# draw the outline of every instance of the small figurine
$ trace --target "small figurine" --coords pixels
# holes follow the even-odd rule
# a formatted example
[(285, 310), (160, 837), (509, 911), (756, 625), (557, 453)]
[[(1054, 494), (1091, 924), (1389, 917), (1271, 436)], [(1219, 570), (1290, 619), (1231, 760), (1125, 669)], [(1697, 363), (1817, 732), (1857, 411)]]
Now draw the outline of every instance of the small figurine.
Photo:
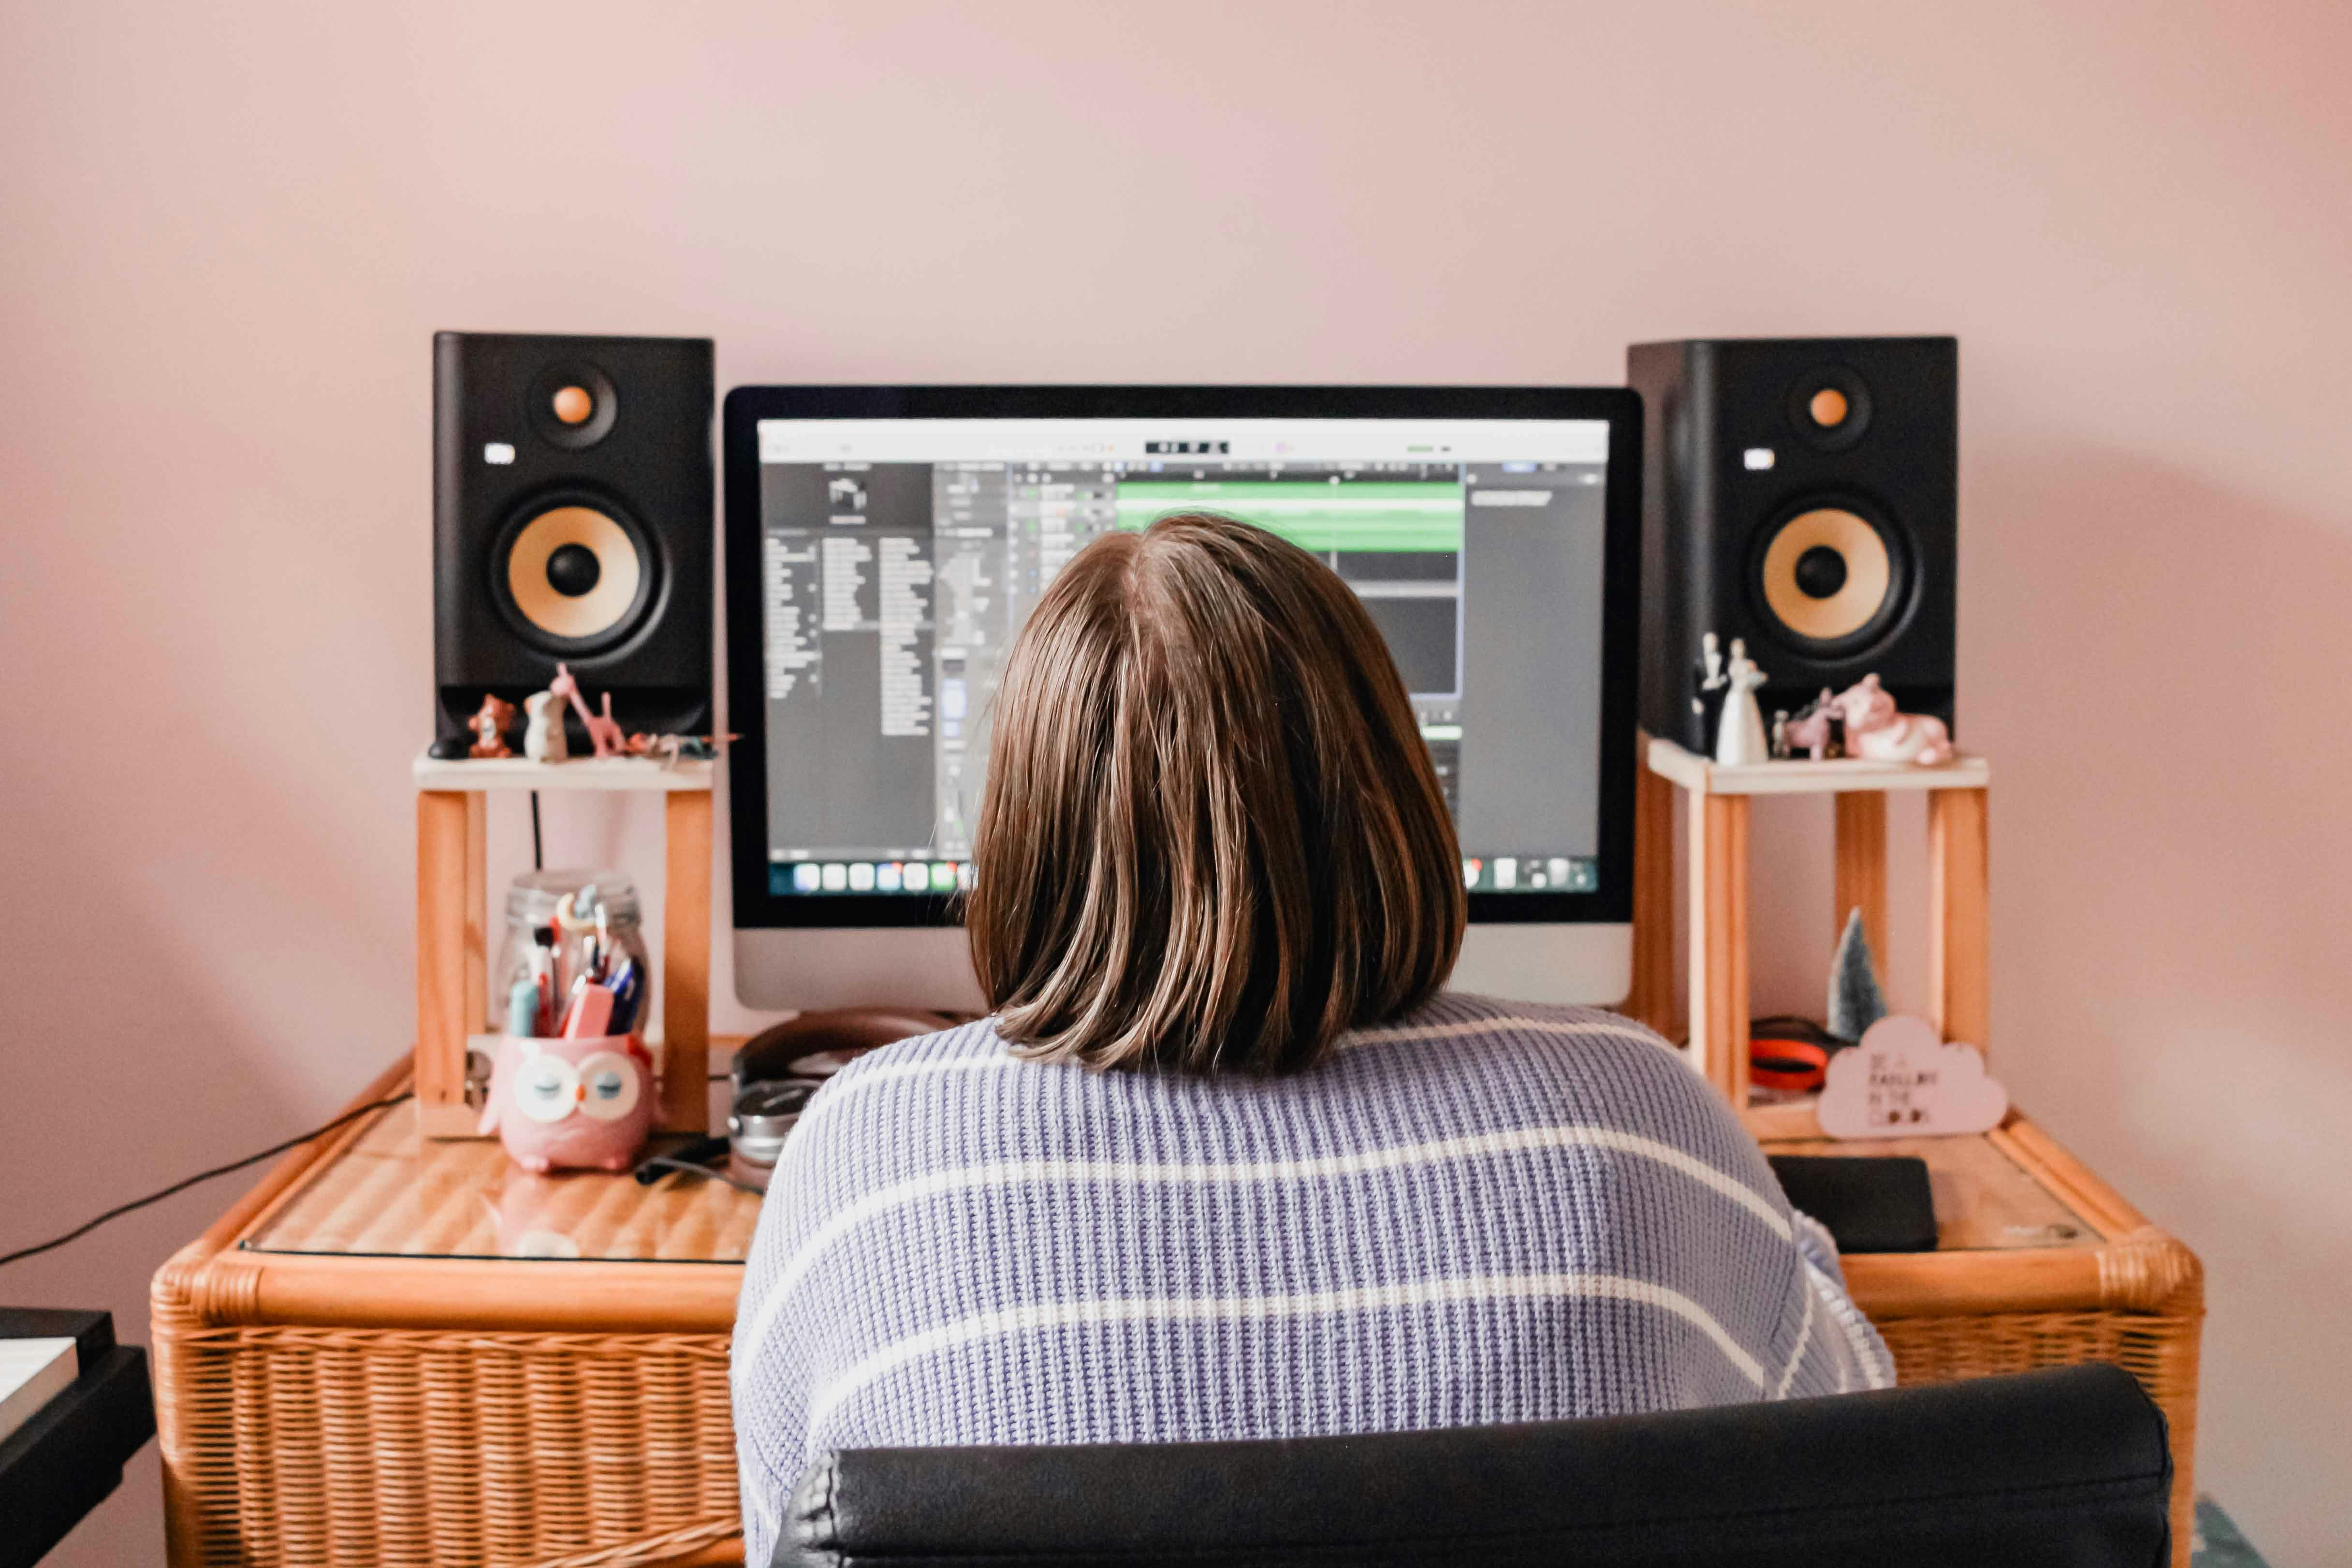
[(1829, 978), (1826, 1023), (1829, 1034), (1842, 1041), (1855, 1042), (1888, 1011), (1858, 907), (1852, 910), (1836, 949)]
[(601, 715), (590, 710), (576, 679), (563, 664), (558, 663), (556, 678), (550, 684), (549, 693), (565, 698), (579, 714), (589, 736), (594, 756), (601, 759), (624, 755), (625, 744), (621, 728), (611, 715), (611, 693), (603, 693)]
[(1701, 747), (1705, 747), (1717, 732), (1718, 720), (1728, 687), (1717, 635), (1711, 631), (1702, 636), (1700, 660), (1693, 668), (1696, 695), (1692, 699), (1692, 710), (1697, 719)]
[(709, 761), (717, 759), (719, 742), (740, 739), (738, 734), (695, 736), (677, 734), (656, 735), (640, 732), (629, 736), (623, 748), (628, 756), (657, 759), (665, 769), (674, 768), (681, 760)]
[(1811, 760), (1820, 761), (1838, 755), (1835, 700), (1832, 691), (1825, 687), (1816, 700), (1801, 710), (1790, 723), (1787, 733), (1788, 755), (1801, 746), (1808, 751)]
[(1722, 765), (1738, 765), (1768, 762), (1771, 755), (1756, 695), (1767, 679), (1760, 668), (1746, 656), (1744, 641), (1734, 638), (1730, 646), (1730, 658), (1725, 674), (1728, 688), (1718, 723), (1714, 760)]
[(650, 1055), (631, 1036), (541, 1039), (509, 1036), (501, 1040), (478, 1135), (497, 1133), (509, 1156), (524, 1170), (541, 1173), (555, 1168), (594, 1168), (616, 1172), (630, 1169), (651, 1130), (656, 1100)]
[(512, 757), (513, 753), (506, 742), (505, 734), (514, 719), (515, 707), (493, 695), (486, 695), (481, 708), (467, 725), (477, 737), (467, 754), (475, 759), (500, 759)]
[(1894, 698), (1884, 690), (1875, 673), (1835, 698), (1836, 706), (1843, 721), (1847, 754), (1873, 761), (1910, 763), (1924, 766), (1940, 765), (1952, 760), (1954, 752), (1946, 725), (1933, 716), (1898, 713)]
[(528, 695), (523, 704), (528, 719), (524, 740), (524, 755), (531, 761), (544, 763), (562, 763), (569, 756), (561, 697), (551, 689)]
[(1786, 710), (1775, 710), (1770, 729), (1770, 755), (1773, 760), (1786, 760), (1791, 755), (1788, 731), (1790, 715)]

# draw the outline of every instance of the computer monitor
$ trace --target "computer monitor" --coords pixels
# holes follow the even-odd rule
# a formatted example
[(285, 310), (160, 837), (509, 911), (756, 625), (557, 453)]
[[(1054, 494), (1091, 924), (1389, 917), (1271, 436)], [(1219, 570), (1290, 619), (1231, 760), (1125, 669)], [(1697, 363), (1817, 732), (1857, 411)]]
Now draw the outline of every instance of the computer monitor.
[(739, 996), (760, 1009), (872, 1004), (981, 1006), (956, 910), (984, 790), (992, 698), (1013, 638), (1055, 572), (1093, 537), (1179, 510), (1216, 510), (1276, 531), (1325, 559), (1360, 595), (1396, 658), (1457, 826), (1472, 921), (1453, 985), (1529, 1000), (1612, 1003), (1629, 990), (1641, 415), (1636, 395), (1623, 389), (970, 387), (738, 387), (725, 400), (723, 432), (732, 844), (734, 955)]

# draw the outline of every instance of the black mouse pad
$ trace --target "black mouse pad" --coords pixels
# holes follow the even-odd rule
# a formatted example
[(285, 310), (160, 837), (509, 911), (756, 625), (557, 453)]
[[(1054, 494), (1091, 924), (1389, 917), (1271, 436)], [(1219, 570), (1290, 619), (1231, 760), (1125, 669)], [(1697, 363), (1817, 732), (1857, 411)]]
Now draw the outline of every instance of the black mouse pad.
[(1843, 1254), (1933, 1251), (1938, 1242), (1927, 1164), (1920, 1158), (1904, 1156), (1811, 1156), (1771, 1155), (1768, 1160), (1791, 1205), (1829, 1229)]

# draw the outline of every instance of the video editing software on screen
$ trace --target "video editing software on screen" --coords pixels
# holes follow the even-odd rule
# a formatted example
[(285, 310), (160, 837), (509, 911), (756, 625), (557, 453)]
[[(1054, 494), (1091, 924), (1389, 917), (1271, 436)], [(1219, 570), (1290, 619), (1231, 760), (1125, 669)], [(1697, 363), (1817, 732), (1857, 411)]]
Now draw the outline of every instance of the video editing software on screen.
[(1177, 510), (1212, 510), (1263, 526), (1325, 559), (1360, 596), (1398, 664), (1454, 816), (1467, 886), (1481, 892), (1587, 891), (1596, 885), (1606, 423), (1592, 420), (766, 420), (759, 424), (770, 883), (776, 895), (937, 893), (969, 885), (971, 837), (982, 793), (991, 703), (1009, 646), (1055, 572), (1092, 538)]

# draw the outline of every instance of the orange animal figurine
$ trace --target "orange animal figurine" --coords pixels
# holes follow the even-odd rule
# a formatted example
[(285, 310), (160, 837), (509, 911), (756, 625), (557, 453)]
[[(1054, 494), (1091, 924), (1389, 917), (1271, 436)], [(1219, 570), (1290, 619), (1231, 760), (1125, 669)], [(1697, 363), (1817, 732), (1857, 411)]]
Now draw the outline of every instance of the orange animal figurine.
[(477, 738), (468, 751), (469, 757), (478, 759), (499, 759), (511, 757), (513, 753), (506, 742), (506, 733), (515, 716), (515, 707), (493, 695), (486, 695), (482, 706), (467, 725)]

